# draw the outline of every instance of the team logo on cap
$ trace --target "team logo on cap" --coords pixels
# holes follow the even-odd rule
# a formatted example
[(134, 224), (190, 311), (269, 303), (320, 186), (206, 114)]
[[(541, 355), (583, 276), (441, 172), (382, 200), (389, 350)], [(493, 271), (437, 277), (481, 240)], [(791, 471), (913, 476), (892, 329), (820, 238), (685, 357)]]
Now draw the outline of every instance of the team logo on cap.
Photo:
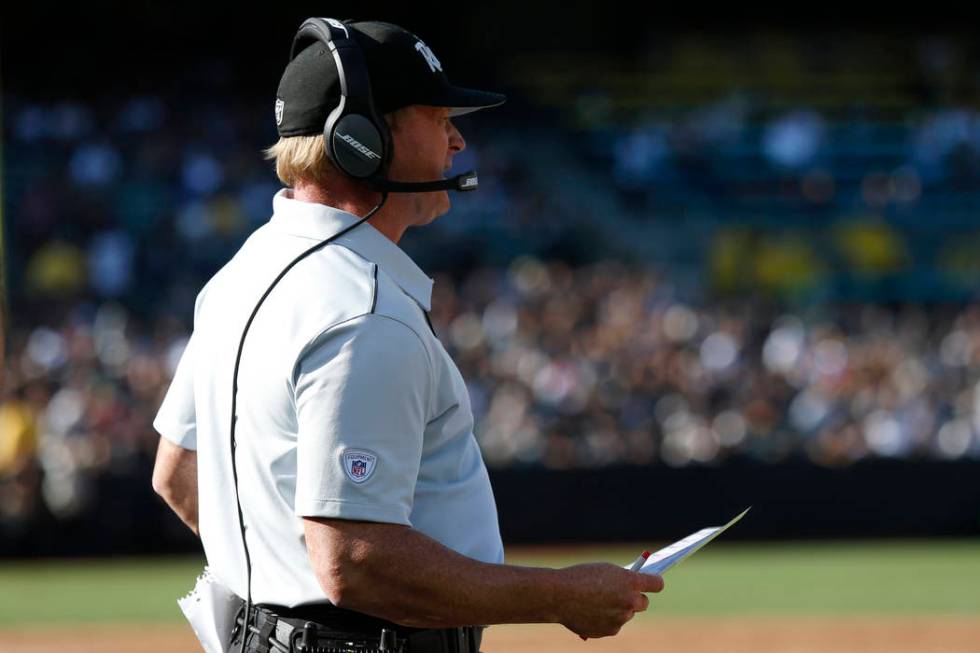
[(419, 40), (415, 45), (415, 49), (422, 54), (428, 64), (433, 72), (442, 71), (442, 67), (441, 64), (429, 47)]
[(360, 449), (345, 449), (342, 455), (342, 461), (345, 473), (354, 483), (363, 483), (372, 475), (377, 466), (377, 455), (369, 451)]
[(282, 99), (277, 98), (275, 104), (275, 114), (276, 122), (277, 126), (281, 125), (283, 117), (284, 103)]
[(344, 24), (337, 20), (332, 18), (326, 18), (326, 21), (332, 26), (343, 31), (346, 38), (349, 38), (349, 34), (347, 28)]

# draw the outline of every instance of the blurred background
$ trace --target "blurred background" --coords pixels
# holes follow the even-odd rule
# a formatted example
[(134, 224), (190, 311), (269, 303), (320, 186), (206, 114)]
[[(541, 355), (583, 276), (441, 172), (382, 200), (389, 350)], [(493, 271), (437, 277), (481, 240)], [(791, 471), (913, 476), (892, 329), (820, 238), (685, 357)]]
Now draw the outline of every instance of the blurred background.
[[(453, 209), (427, 228), (409, 231), (400, 244), (434, 280), (432, 323), (468, 382), (480, 444), (493, 481), (505, 542), (511, 546), (666, 542), (755, 506), (721, 541), (684, 565), (714, 571), (695, 578), (703, 593), (678, 591), (678, 614), (701, 615), (707, 590), (728, 572), (721, 596), (739, 597), (750, 574), (785, 556), (786, 574), (810, 567), (814, 584), (829, 577), (815, 560), (844, 556), (849, 579), (878, 564), (872, 593), (852, 605), (835, 591), (798, 613), (880, 612), (896, 590), (882, 578), (930, 565), (937, 603), (895, 604), (900, 612), (963, 615), (963, 639), (935, 650), (970, 650), (980, 643), (980, 79), (973, 17), (938, 10), (927, 16), (810, 8), (795, 17), (582, 3), (530, 7), (278, 2), (273, 9), (136, 3), (60, 7), (4, 7), (2, 18), (2, 210), (7, 316), (0, 427), (0, 577), (27, 593), (48, 566), (24, 558), (98, 556), (101, 565), (124, 555), (190, 554), (179, 573), (198, 567), (199, 544), (151, 491), (150, 473), (159, 435), (150, 426), (189, 335), (196, 292), (268, 217), (279, 182), (259, 151), (276, 141), (272, 104), (294, 30), (308, 15), (390, 20), (416, 33), (434, 50), (453, 83), (505, 92), (506, 105), (454, 119), (468, 144), (452, 173), (479, 169), (480, 191), (452, 196)], [(168, 593), (159, 611), (131, 615), (136, 621), (179, 619)], [(777, 614), (786, 604), (757, 584), (760, 612)], [(548, 549), (513, 548), (517, 560), (550, 561)], [(614, 549), (625, 565), (638, 551)]]

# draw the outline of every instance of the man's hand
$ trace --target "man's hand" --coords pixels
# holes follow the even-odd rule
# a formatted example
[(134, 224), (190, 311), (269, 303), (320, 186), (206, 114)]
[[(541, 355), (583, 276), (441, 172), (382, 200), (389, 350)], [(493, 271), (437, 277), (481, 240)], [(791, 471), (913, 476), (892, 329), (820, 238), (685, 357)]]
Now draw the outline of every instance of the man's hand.
[(573, 566), (560, 570), (566, 575), (571, 588), (560, 623), (584, 639), (590, 637), (595, 638), (614, 635), (638, 612), (645, 611), (650, 603), (644, 592), (660, 592), (664, 586), (661, 576), (629, 571), (613, 564), (603, 563), (591, 563)]

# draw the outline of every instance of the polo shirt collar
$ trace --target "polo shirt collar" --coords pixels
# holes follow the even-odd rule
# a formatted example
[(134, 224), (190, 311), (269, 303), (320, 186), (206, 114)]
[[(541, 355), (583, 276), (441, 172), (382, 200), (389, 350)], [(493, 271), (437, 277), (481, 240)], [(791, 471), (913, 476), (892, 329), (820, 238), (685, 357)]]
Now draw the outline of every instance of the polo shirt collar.
[[(431, 310), (431, 294), (433, 282), (400, 247), (371, 225), (369, 221), (331, 242), (342, 244), (368, 260), (374, 262), (408, 294), (427, 311)], [(279, 230), (301, 237), (323, 240), (362, 219), (354, 214), (323, 204), (294, 200), (291, 189), (283, 188), (273, 198), (273, 214), (270, 223)]]

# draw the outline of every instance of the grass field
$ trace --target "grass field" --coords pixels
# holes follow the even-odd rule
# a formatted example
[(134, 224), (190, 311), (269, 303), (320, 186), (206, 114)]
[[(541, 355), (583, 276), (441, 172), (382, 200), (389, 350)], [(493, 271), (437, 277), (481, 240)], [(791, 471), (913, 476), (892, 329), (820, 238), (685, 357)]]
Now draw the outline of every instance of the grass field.
[[(651, 609), (640, 614), (622, 632), (638, 639), (633, 647), (628, 636), (588, 641), (594, 650), (648, 650), (653, 632), (669, 650), (863, 651), (980, 651), (980, 540), (959, 541), (850, 542), (799, 544), (748, 544), (714, 543), (667, 573), (665, 592), (651, 596)], [(91, 633), (97, 640), (101, 633), (156, 633), (161, 647), (143, 650), (193, 650), (194, 642), (174, 601), (192, 586), (203, 560), (186, 558), (4, 562), (0, 566), (0, 630), (15, 651), (78, 650), (136, 650), (129, 638), (116, 647), (109, 641), (92, 648), (78, 647), (78, 632)], [(557, 567), (588, 561), (629, 562), (643, 546), (508, 548), (507, 563)], [(573, 644), (559, 625), (492, 628), (483, 650), (564, 650)], [(60, 626), (72, 648), (63, 642), (31, 640), (34, 625)], [(698, 637), (727, 632), (725, 645), (717, 647), (712, 639), (699, 644)], [(833, 645), (850, 637), (855, 643), (853, 647)], [(779, 644), (778, 633), (784, 633), (785, 645)], [(758, 644), (763, 632), (768, 646)], [(907, 649), (895, 643), (912, 641)], [(801, 643), (810, 637), (812, 648)]]
[[(665, 592), (653, 598), (651, 610), (639, 617), (724, 615), (955, 614), (980, 616), (980, 541), (784, 544), (743, 545), (716, 542), (667, 573)], [(0, 627), (34, 623), (165, 622), (183, 619), (174, 601), (191, 587), (203, 564), (198, 558), (131, 559), (6, 562), (0, 565)], [(508, 563), (557, 567), (581, 562), (601, 560), (624, 564), (634, 558), (640, 546), (520, 548), (508, 549)]]

